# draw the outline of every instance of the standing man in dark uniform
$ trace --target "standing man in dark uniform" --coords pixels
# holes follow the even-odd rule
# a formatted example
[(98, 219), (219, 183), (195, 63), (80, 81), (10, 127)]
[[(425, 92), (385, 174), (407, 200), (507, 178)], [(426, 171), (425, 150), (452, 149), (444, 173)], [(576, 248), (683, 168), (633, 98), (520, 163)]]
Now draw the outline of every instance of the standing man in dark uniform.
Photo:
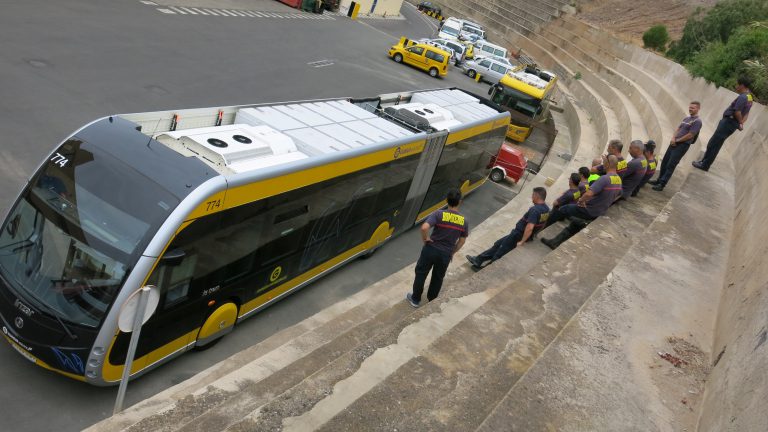
[(644, 151), (643, 153), (647, 161), (647, 168), (646, 173), (641, 182), (635, 189), (630, 196), (634, 197), (638, 195), (641, 188), (645, 186), (655, 174), (657, 166), (657, 162), (655, 156), (655, 149), (656, 143), (652, 140), (650, 140), (644, 144)]
[(690, 147), (696, 140), (700, 131), (702, 124), (701, 120), (698, 115), (700, 108), (700, 104), (697, 100), (689, 103), (689, 116), (683, 119), (681, 123), (675, 131), (672, 139), (661, 163), (659, 177), (654, 181), (650, 181), (647, 183), (654, 185), (653, 190), (662, 191), (672, 176), (677, 166), (687, 152)]
[(628, 199), (630, 196), (643, 180), (647, 170), (647, 161), (644, 155), (644, 143), (639, 140), (633, 140), (630, 144), (629, 153), (632, 158), (627, 164), (627, 167), (623, 175), (620, 174), (622, 181), (622, 186), (623, 190), (620, 198), (624, 199)]
[(438, 210), (429, 215), (421, 227), (421, 235), (424, 245), (415, 268), (415, 277), (412, 293), (407, 293), (406, 300), (414, 307), (419, 307), (427, 275), (432, 271), (427, 297), (428, 301), (434, 300), (439, 294), (446, 271), (453, 256), (464, 244), (469, 232), (469, 225), (467, 220), (459, 211), (462, 195), (458, 189), (450, 189), (447, 195), (448, 208), (444, 210)]
[(735, 90), (740, 94), (736, 98), (724, 112), (716, 130), (708, 142), (705, 154), (702, 160), (693, 162), (694, 167), (702, 170), (707, 171), (715, 160), (720, 150), (726, 139), (732, 135), (736, 130), (743, 131), (743, 125), (747, 121), (754, 98), (750, 90), (751, 82), (748, 77), (739, 77)]
[(577, 233), (590, 222), (605, 213), (610, 206), (622, 193), (622, 181), (616, 170), (618, 159), (613, 155), (603, 156), (606, 173), (591, 185), (589, 190), (579, 200), (577, 204), (567, 205), (551, 213), (549, 220), (553, 223), (567, 217), (572, 218), (572, 222), (555, 237), (551, 239), (542, 238), (541, 241), (551, 249), (555, 249), (562, 243)]
[(466, 255), (466, 258), (472, 265), (473, 270), (477, 271), (497, 260), (509, 252), (517, 247), (521, 247), (535, 235), (539, 230), (544, 229), (549, 213), (549, 208), (546, 204), (546, 189), (542, 187), (537, 187), (533, 189), (531, 200), (532, 199), (533, 204), (524, 215), (517, 223), (511, 233), (496, 241), (492, 247), (476, 256)]

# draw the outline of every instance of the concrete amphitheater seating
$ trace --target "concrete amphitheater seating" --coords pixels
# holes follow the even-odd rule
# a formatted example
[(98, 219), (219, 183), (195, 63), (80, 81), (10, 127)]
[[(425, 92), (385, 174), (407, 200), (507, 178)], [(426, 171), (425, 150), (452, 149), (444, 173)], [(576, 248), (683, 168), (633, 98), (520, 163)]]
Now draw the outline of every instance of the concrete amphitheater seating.
[[(618, 205), (553, 252), (537, 242), (519, 248), (481, 272), (473, 273), (462, 259), (451, 265), (441, 297), (415, 311), (402, 299), (412, 283), (413, 265), (198, 375), (95, 426), (89, 430), (424, 430), (487, 431), (510, 430), (767, 430), (764, 403), (768, 398), (766, 339), (768, 293), (765, 282), (767, 229), (760, 216), (768, 211), (768, 180), (763, 172), (768, 163), (768, 123), (764, 107), (755, 105), (745, 131), (731, 136), (712, 171), (705, 173), (689, 168), (735, 93), (692, 79), (682, 67), (639, 48), (625, 44), (572, 16), (560, 17), (563, 1), (542, 0), (525, 15), (523, 2), (497, 0), (493, 2), (445, 2), (444, 13), (465, 16), (491, 27), (514, 52), (519, 48), (562, 77), (557, 102), (564, 112), (554, 114), (559, 133), (553, 151), (541, 170), (502, 211), (476, 228), (462, 253), (476, 253), (507, 232), (527, 206), (531, 189), (553, 178), (552, 194), (561, 190), (569, 173), (604, 151), (607, 139), (656, 139), (662, 151), (691, 99), (701, 100), (704, 125), (698, 147), (691, 151), (664, 192), (642, 191), (640, 197)], [(660, 360), (658, 354), (680, 339), (703, 359), (695, 377)], [(557, 225), (542, 234), (552, 236)]]

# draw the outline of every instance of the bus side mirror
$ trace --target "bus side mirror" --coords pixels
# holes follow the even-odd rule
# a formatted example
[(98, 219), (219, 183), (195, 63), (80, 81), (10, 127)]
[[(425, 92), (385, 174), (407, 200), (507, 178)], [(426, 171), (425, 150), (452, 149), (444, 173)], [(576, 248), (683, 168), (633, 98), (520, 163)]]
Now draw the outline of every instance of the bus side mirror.
[(186, 255), (185, 251), (181, 249), (175, 249), (170, 251), (169, 251), (164, 254), (161, 259), (164, 264), (170, 266), (176, 266), (180, 265)]

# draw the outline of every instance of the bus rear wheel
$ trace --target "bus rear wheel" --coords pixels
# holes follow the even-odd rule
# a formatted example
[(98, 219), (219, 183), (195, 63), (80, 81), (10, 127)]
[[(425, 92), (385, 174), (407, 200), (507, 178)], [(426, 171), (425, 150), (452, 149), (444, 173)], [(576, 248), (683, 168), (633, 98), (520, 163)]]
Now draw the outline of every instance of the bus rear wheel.
[(197, 337), (194, 349), (198, 351), (203, 351), (213, 346), (217, 343), (227, 334), (232, 331), (236, 322), (238, 314), (238, 306), (233, 302), (227, 302), (222, 304), (211, 313), (201, 327)]

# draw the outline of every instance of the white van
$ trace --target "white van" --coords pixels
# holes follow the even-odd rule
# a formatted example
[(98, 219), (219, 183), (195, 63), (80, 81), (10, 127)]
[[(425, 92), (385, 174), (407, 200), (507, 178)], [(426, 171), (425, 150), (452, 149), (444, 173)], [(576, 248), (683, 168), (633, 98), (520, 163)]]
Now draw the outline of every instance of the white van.
[(463, 20), (460, 35), (464, 40), (468, 40), (474, 42), (485, 39), (485, 33), (483, 29), (479, 24), (469, 21)]
[(462, 21), (455, 18), (448, 18), (443, 21), (441, 26), (438, 32), (437, 38), (442, 39), (447, 39), (451, 40), (458, 41), (463, 23)]
[(482, 40), (474, 43), (475, 49), (474, 56), (480, 56), (484, 54), (490, 56), (494, 56), (504, 58), (508, 58), (508, 53), (506, 49), (500, 46)]

